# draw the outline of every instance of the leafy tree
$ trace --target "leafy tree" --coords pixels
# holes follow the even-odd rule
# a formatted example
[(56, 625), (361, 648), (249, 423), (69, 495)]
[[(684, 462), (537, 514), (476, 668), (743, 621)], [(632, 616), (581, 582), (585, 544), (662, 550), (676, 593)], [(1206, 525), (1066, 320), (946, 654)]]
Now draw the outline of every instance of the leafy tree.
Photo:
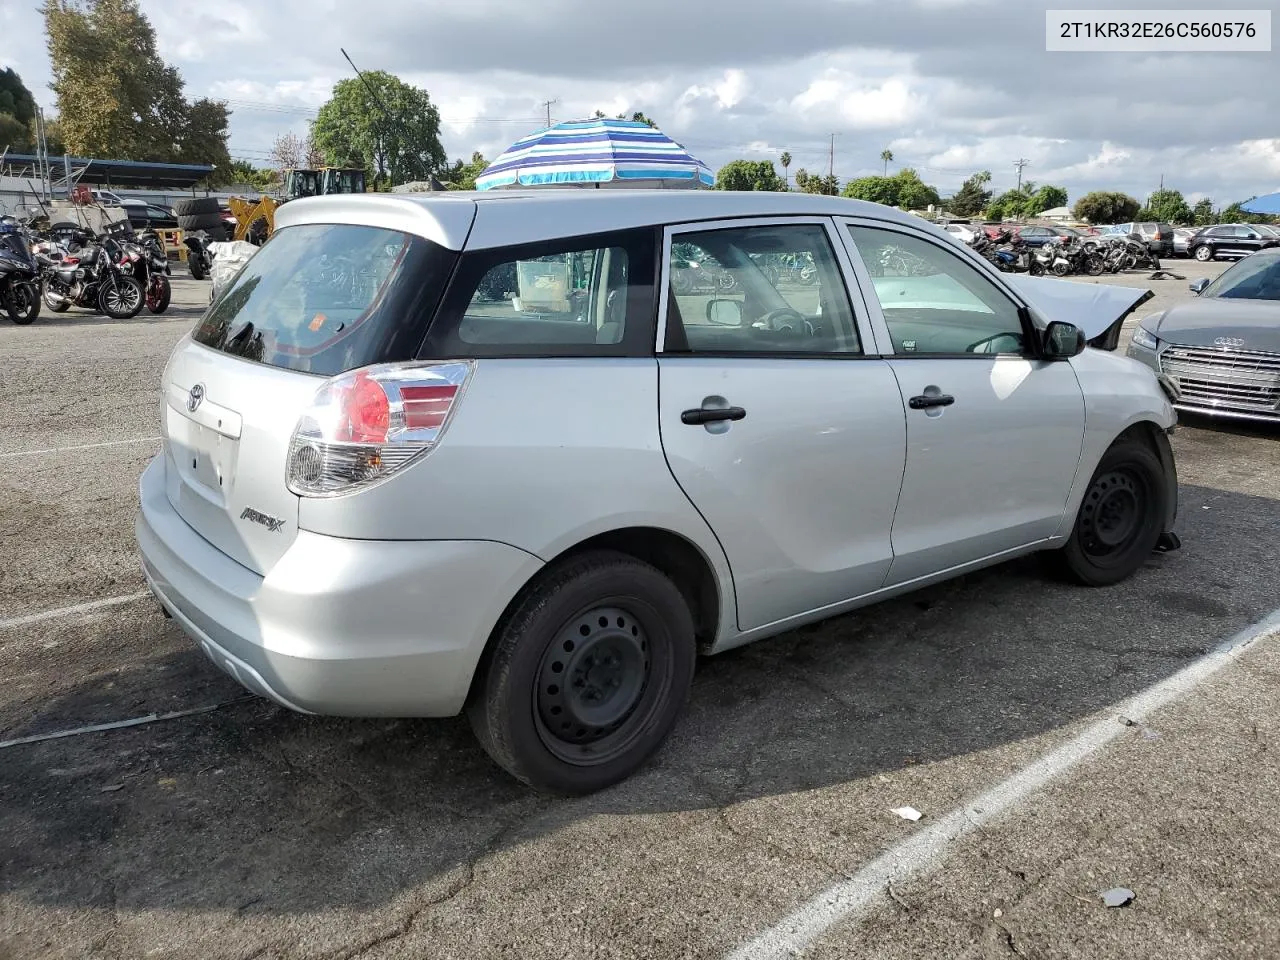
[(315, 169), (325, 165), (324, 155), (315, 144), (314, 137), (309, 133), (305, 138), (289, 131), (277, 136), (272, 146), (271, 155), (272, 163), (276, 170), (295, 169)]
[(1046, 184), (1042, 186), (1032, 195), (1031, 202), (1024, 206), (1023, 216), (1033, 216), (1047, 210), (1067, 205), (1068, 195), (1066, 189), (1058, 186)]
[(7, 117), (29, 131), (34, 123), (36, 112), (36, 104), (30, 92), (23, 83), (19, 75), (11, 68), (0, 69), (0, 117)]
[(786, 189), (784, 182), (779, 178), (771, 161), (754, 161), (739, 159), (730, 162), (721, 168), (716, 175), (715, 189), (733, 191), (782, 191)]
[(1203, 198), (1194, 205), (1192, 210), (1193, 218), (1193, 222), (1195, 226), (1205, 226), (1217, 223), (1217, 217), (1214, 211), (1212, 200), (1209, 198)]
[(905, 168), (892, 176), (868, 176), (849, 181), (842, 192), (843, 196), (911, 210), (939, 204), (940, 200), (936, 189), (922, 181), (914, 169)]
[(228, 112), (224, 103), (203, 99), (188, 103), (183, 96), (183, 81), (177, 70), (158, 57), (154, 30), (135, 0), (48, 0), (41, 9), (44, 17), (62, 138), (67, 151), (81, 155), (124, 159), (214, 164), (224, 177), (231, 166), (226, 147)]
[(1115, 224), (1133, 221), (1141, 208), (1137, 200), (1123, 193), (1104, 191), (1094, 191), (1077, 200), (1073, 209), (1074, 217), (1092, 224)]
[(834, 196), (839, 194), (838, 178), (834, 175), (821, 175), (808, 173), (804, 168), (797, 169), (796, 184), (801, 192)]
[(992, 178), (990, 171), (982, 170), (967, 178), (955, 195), (946, 202), (947, 209), (956, 216), (971, 217), (983, 212), (991, 200), (992, 192), (984, 188)]
[(470, 161), (465, 162), (461, 159), (456, 160), (454, 164), (440, 174), (439, 178), (450, 190), (474, 190), (476, 178), (489, 166), (489, 161), (479, 152), (473, 152)]
[(11, 151), (17, 153), (26, 153), (32, 149), (33, 140), (29, 127), (18, 120), (12, 115), (7, 113), (0, 113), (0, 154), (7, 148)]
[(791, 154), (787, 151), (783, 151), (779, 159), (779, 162), (783, 169), (784, 173), (784, 189), (789, 190), (789, 177), (788, 170), (792, 160)]
[(370, 71), (363, 76), (377, 96), (376, 101), (359, 78), (345, 79), (335, 84), (331, 98), (320, 109), (312, 127), (312, 137), (330, 165), (348, 167), (364, 167), (376, 189), (416, 180), (426, 180), (444, 166), (447, 159), (440, 141), (440, 114), (426, 91), (412, 86), (383, 71)]
[(256, 167), (246, 161), (234, 161), (229, 169), (226, 183), (243, 184), (249, 185), (257, 189), (265, 191), (278, 182), (278, 177), (273, 170)]
[(1277, 219), (1269, 215), (1249, 213), (1243, 210), (1240, 202), (1232, 204), (1220, 211), (1217, 218), (1220, 223), (1272, 224)]
[[(651, 119), (646, 116), (643, 112), (635, 111), (628, 117), (625, 112), (617, 114), (614, 119), (623, 120), (629, 120), (637, 122), (642, 122), (653, 128), (657, 129), (658, 125)], [(608, 117), (605, 113), (597, 109), (594, 114), (594, 118), (602, 119)]]
[(884, 164), (884, 176), (887, 176), (887, 166), (895, 158), (891, 150), (886, 149), (881, 152), (880, 157)]
[(1148, 199), (1146, 206), (1137, 215), (1138, 220), (1161, 222), (1177, 225), (1189, 225), (1194, 221), (1194, 215), (1180, 191), (1168, 189), (1154, 191)]
[(1012, 189), (1005, 192), (991, 202), (986, 211), (987, 218), (993, 220), (1017, 219), (1022, 217), (1024, 208), (1032, 198), (1024, 192), (1016, 189)]

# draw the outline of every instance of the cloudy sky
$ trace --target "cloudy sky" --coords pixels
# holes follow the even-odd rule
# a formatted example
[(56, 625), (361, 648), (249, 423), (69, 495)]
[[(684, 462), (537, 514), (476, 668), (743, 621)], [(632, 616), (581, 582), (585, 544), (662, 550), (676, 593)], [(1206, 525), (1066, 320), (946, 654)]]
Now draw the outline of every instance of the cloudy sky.
[[(1046, 53), (1044, 9), (1107, 7), (1111, 4), (1026, 0), (719, 0), (652, 0), (637, 5), (590, 0), (475, 0), (428, 4), (397, 0), (141, 0), (164, 56), (180, 68), (190, 95), (215, 95), (233, 107), (230, 143), (233, 156), (263, 163), (278, 132), (302, 131), (335, 82), (351, 74), (338, 48), (343, 47), (362, 69), (384, 68), (429, 91), (443, 115), (445, 148), (453, 158), (479, 150), (491, 158), (516, 138), (540, 126), (548, 99), (555, 120), (641, 109), (714, 169), (733, 158), (774, 159), (787, 149), (796, 167), (826, 172), (830, 134), (835, 133), (835, 172), (843, 179), (881, 171), (880, 151), (893, 150), (894, 166), (910, 164), (946, 195), (976, 169), (990, 169), (998, 191), (1015, 185), (1014, 160), (1026, 158), (1025, 178), (1067, 186), (1072, 200), (1091, 188), (1123, 189), (1142, 199), (1161, 182), (1220, 204), (1280, 190), (1280, 53), (1188, 54)], [(38, 0), (0, 0), (0, 66), (13, 65), (46, 108), (54, 107)], [(1214, 4), (1165, 0), (1154, 8), (1212, 8)], [(1274, 10), (1278, 0), (1249, 0), (1238, 5)]]

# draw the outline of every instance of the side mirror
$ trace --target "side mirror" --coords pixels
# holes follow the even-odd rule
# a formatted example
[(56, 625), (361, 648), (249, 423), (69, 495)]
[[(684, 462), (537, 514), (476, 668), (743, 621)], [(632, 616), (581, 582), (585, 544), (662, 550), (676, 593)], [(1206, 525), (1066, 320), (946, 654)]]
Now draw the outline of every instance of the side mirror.
[(1043, 357), (1049, 360), (1064, 360), (1078, 355), (1083, 352), (1086, 346), (1086, 340), (1082, 330), (1072, 324), (1060, 321), (1050, 322), (1044, 334), (1043, 345)]
[(1188, 285), (1189, 290), (1198, 296), (1202, 293), (1205, 288), (1209, 285), (1210, 281), (1208, 278), (1199, 278)]
[(724, 299), (714, 299), (708, 302), (706, 309), (706, 317), (709, 324), (724, 326), (742, 326), (742, 303), (736, 300)]

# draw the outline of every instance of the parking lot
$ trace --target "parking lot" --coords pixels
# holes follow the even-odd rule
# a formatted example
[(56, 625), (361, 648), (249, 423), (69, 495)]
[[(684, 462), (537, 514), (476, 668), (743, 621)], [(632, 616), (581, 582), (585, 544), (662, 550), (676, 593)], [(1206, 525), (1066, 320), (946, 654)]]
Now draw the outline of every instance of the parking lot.
[[(1116, 589), (1088, 590), (1049, 580), (1034, 560), (1021, 560), (702, 662), (688, 711), (667, 748), (636, 778), (588, 799), (563, 800), (530, 793), (491, 764), (462, 721), (350, 721), (300, 716), (246, 695), (188, 642), (145, 594), (132, 533), (138, 473), (158, 450), (159, 376), (169, 352), (207, 304), (209, 286), (178, 276), (171, 312), (117, 323), (75, 312), (0, 332), (0, 742), (153, 715), (185, 714), (156, 722), (0, 747), (0, 958), (676, 958), (789, 956), (883, 958), (1270, 958), (1280, 955), (1280, 650), (1280, 429), (1184, 419), (1173, 439), (1181, 476), (1180, 552), (1153, 555), (1142, 572)], [(1188, 296), (1187, 281), (1220, 273), (1227, 265), (1165, 261), (1183, 279), (1149, 280), (1143, 271), (1098, 280), (1156, 290), (1140, 316)], [(1128, 907), (1106, 908), (1100, 893), (1121, 886), (1135, 893)], [(924, 814), (914, 823), (890, 811), (909, 804)]]

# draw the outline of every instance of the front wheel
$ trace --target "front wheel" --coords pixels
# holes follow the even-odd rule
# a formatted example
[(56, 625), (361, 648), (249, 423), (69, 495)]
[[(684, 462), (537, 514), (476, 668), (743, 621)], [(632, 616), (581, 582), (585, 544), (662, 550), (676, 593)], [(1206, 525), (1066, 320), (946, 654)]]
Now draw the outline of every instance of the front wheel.
[(142, 285), (135, 277), (125, 274), (104, 277), (99, 290), (98, 304), (100, 311), (112, 319), (121, 320), (130, 319), (138, 314), (144, 305), (145, 295)]
[(1125, 580), (1138, 570), (1155, 548), (1163, 531), (1168, 495), (1165, 473), (1159, 458), (1148, 446), (1136, 440), (1122, 440), (1113, 445), (1101, 459), (1083, 499), (1070, 537), (1065, 546), (1051, 555), (1061, 570), (1080, 583), (1090, 586), (1109, 586)]
[(675, 724), (689, 695), (696, 653), (693, 622), (687, 602), (671, 580), (655, 568), (623, 553), (600, 551), (575, 557), (546, 571), (524, 595), (499, 630), (468, 701), (467, 713), (478, 740), (491, 757), (512, 775), (538, 789), (576, 795), (592, 793), (632, 775), (659, 748)]
[(1194, 252), (1194, 258), (1198, 261), (1203, 262), (1207, 262), (1213, 259), (1213, 249), (1205, 244), (1196, 248)]
[(146, 293), (145, 304), (148, 311), (153, 314), (163, 314), (168, 307), (171, 301), (171, 286), (168, 278), (162, 274), (153, 274)]
[(41, 294), (36, 284), (26, 281), (18, 281), (10, 285), (4, 298), (4, 305), (12, 322), (18, 325), (28, 325), (39, 317), (41, 306)]

